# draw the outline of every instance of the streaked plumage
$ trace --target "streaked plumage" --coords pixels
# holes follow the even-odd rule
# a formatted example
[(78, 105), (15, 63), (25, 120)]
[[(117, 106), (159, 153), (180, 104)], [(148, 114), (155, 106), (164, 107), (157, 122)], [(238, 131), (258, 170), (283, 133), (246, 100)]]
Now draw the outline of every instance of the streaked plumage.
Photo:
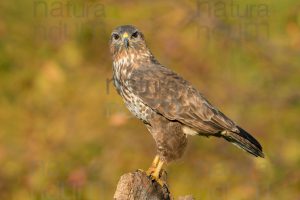
[(167, 162), (180, 158), (183, 153), (187, 143), (187, 135), (197, 135), (221, 137), (234, 144), (255, 156), (263, 157), (262, 147), (257, 140), (244, 130), (238, 126), (230, 119), (208, 102), (200, 92), (196, 89), (187, 81), (174, 72), (160, 64), (154, 57), (147, 47), (145, 43), (143, 34), (136, 28), (130, 25), (126, 25), (118, 27), (113, 31), (110, 43), (110, 47), (113, 58), (113, 76), (114, 84), (119, 94), (122, 96), (127, 107), (136, 117), (143, 121), (152, 135), (156, 143), (159, 157), (162, 161)]

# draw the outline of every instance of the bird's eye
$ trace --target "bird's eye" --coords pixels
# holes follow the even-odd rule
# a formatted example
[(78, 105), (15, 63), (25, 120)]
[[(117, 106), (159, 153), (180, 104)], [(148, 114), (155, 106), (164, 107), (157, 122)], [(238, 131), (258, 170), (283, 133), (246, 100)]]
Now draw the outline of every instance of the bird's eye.
[(140, 32), (136, 31), (130, 36), (133, 38), (137, 38), (139, 34), (139, 33)]
[(112, 36), (114, 40), (118, 40), (120, 37), (118, 34), (114, 33)]

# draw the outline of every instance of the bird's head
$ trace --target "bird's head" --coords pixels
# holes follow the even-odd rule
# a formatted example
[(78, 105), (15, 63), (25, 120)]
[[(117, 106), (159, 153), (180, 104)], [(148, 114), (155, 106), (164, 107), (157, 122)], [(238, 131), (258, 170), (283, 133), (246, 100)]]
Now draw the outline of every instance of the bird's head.
[(116, 28), (112, 31), (110, 42), (110, 48), (112, 55), (116, 55), (117, 54), (125, 51), (136, 50), (142, 50), (147, 49), (146, 46), (143, 34), (135, 27), (131, 25), (123, 25)]

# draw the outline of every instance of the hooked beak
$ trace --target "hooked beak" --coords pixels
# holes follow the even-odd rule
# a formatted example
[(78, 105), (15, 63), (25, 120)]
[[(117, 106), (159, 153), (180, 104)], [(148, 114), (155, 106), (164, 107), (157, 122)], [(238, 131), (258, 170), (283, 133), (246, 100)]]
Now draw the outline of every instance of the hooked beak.
[(127, 32), (125, 32), (122, 36), (124, 45), (127, 49), (129, 46), (129, 41), (128, 37), (129, 37)]

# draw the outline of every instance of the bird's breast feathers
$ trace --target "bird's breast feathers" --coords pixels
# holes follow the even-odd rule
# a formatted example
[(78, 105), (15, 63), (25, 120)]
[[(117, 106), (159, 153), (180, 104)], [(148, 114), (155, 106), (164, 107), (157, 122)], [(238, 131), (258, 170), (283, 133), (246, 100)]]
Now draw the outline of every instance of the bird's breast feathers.
[(147, 123), (148, 123), (149, 116), (154, 112), (150, 107), (145, 104), (139, 96), (132, 92), (132, 87), (127, 83), (130, 82), (131, 75), (136, 69), (138, 67), (136, 63), (133, 63), (135, 59), (139, 58), (133, 55), (127, 55), (129, 54), (122, 56), (117, 59), (114, 60), (113, 65), (114, 73), (113, 77), (114, 81), (114, 84), (117, 89), (118, 93), (122, 96), (126, 106), (131, 113), (139, 119)]

